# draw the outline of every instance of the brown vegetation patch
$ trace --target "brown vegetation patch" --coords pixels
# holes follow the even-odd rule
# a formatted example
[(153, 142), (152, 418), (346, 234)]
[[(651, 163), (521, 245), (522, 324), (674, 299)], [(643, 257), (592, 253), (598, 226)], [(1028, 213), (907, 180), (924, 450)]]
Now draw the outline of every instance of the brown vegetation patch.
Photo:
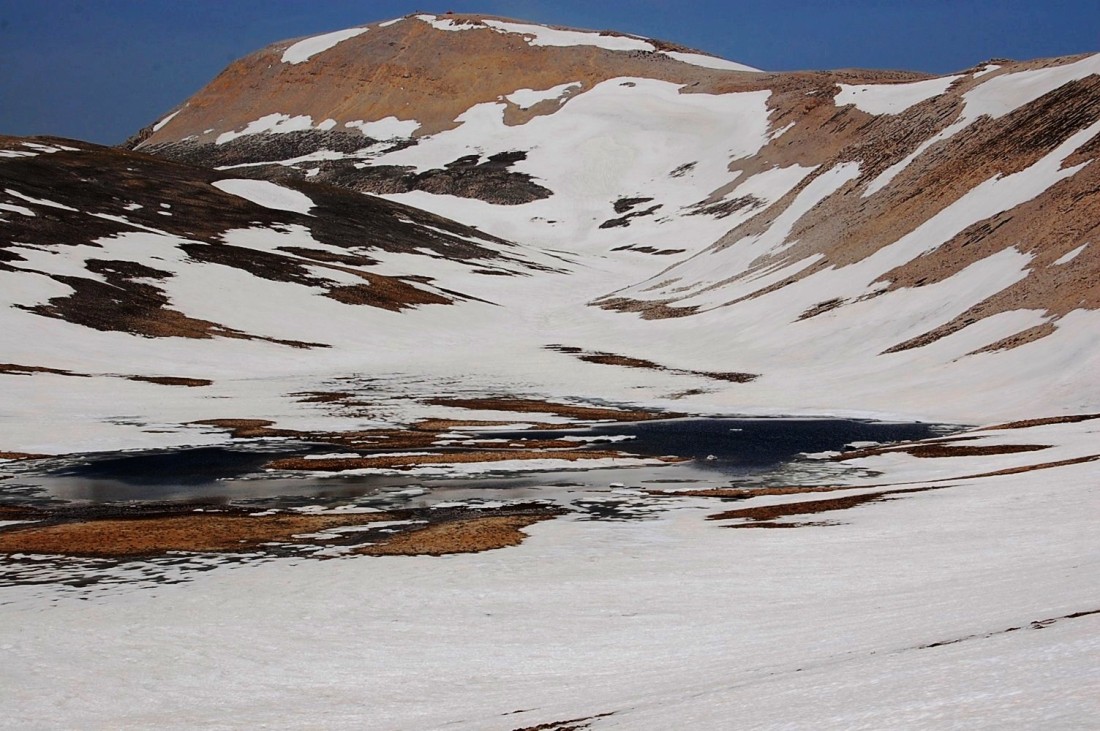
[(982, 427), (980, 431), (995, 430), (1002, 430), (1026, 428), (1056, 424), (1077, 423), (1091, 420), (1100, 419), (1100, 414), (1078, 414), (1062, 416), (1039, 418), (1015, 421), (991, 426)]
[(230, 431), (232, 438), (239, 439), (297, 436), (301, 433), (290, 430), (276, 429), (270, 428), (274, 421), (259, 419), (209, 419), (190, 422), (190, 424), (216, 427)]
[(398, 277), (392, 277), (363, 272), (356, 272), (357, 276), (367, 280), (366, 284), (330, 286), (325, 296), (345, 304), (356, 305), (367, 305), (395, 312), (411, 309), (419, 305), (436, 304), (447, 305), (454, 301), (442, 295), (419, 288)]
[[(0, 554), (25, 553), (131, 559), (161, 555), (170, 552), (258, 553), (297, 553), (304, 547), (363, 546), (361, 553), (415, 555), (481, 551), (518, 544), (525, 535), (518, 530), (537, 521), (564, 514), (564, 509), (525, 503), (491, 510), (463, 508), (413, 508), (382, 512), (331, 512), (327, 513), (269, 512), (256, 513), (237, 507), (197, 510), (188, 505), (64, 506), (44, 510), (20, 506), (0, 506), (0, 519), (39, 521), (33, 524), (0, 528)], [(406, 532), (418, 535), (401, 538)]]
[(606, 310), (627, 313), (637, 313), (645, 320), (658, 319), (668, 319), (694, 315), (699, 309), (696, 305), (686, 306), (672, 306), (673, 299), (655, 300), (641, 300), (624, 297), (604, 297), (593, 301), (591, 304)]
[(192, 387), (203, 387), (212, 385), (213, 381), (206, 379), (181, 377), (159, 376), (126, 376), (127, 380), (152, 383), (160, 385)]
[(837, 308), (844, 304), (845, 300), (841, 298), (834, 298), (819, 303), (807, 309), (799, 316), (798, 321), (806, 320)]
[(60, 554), (74, 556), (131, 557), (161, 554), (172, 551), (202, 552), (253, 551), (262, 543), (289, 541), (297, 534), (307, 534), (338, 527), (357, 525), (393, 519), (392, 514), (370, 513), (327, 515), (282, 514), (255, 516), (239, 513), (187, 513), (189, 514), (95, 520), (12, 527), (0, 532), (0, 553)]
[(795, 515), (804, 515), (848, 509), (863, 504), (888, 499), (888, 496), (920, 492), (945, 488), (941, 487), (923, 487), (887, 491), (820, 500), (797, 502), (737, 509), (708, 516), (707, 520), (720, 520), (743, 519), (755, 521), (772, 521), (779, 518)]
[(666, 490), (646, 490), (647, 494), (658, 496), (681, 497), (712, 497), (730, 499), (745, 499), (761, 496), (772, 496), (815, 493), (860, 489), (867, 486), (837, 485), (829, 486), (794, 486), (764, 487), (751, 489), (747, 488), (718, 488), (696, 489), (678, 491)]
[(631, 244), (632, 245), (624, 245), (612, 248), (611, 251), (629, 251), (658, 256), (670, 256), (685, 253), (686, 249), (658, 249), (652, 246)]
[(1017, 444), (995, 445), (964, 445), (950, 444), (942, 443), (920, 443), (908, 445), (877, 447), (846, 452), (829, 458), (833, 461), (843, 461), (891, 453), (903, 453), (922, 458), (936, 458), (978, 456), (990, 456), (1037, 451), (1050, 448), (1050, 445), (1023, 445)]
[(695, 376), (730, 382), (745, 383), (755, 380), (760, 375), (741, 372), (720, 372), (702, 371), (669, 367), (645, 359), (599, 351), (587, 351), (581, 348), (556, 344), (545, 345), (545, 349), (572, 355), (581, 361), (597, 364), (660, 371), (684, 375)]
[(756, 209), (765, 207), (765, 201), (751, 195), (745, 195), (730, 200), (723, 199), (713, 202), (707, 200), (694, 204), (688, 215), (709, 215), (719, 219), (725, 218), (739, 211), (746, 209)]
[(453, 407), (473, 410), (552, 414), (559, 416), (583, 420), (608, 420), (622, 422), (642, 421), (678, 417), (683, 415), (672, 413), (662, 413), (639, 410), (626, 410), (558, 403), (532, 399), (508, 398), (496, 398), (492, 397), (469, 399), (440, 397), (429, 399), (426, 403), (436, 406)]
[(836, 525), (836, 523), (821, 521), (794, 522), (782, 523), (771, 521), (761, 521), (759, 522), (753, 522), (741, 523), (725, 526), (726, 528), (743, 529), (778, 529)]
[(30, 453), (16, 452), (10, 452), (0, 451), (0, 460), (20, 461), (44, 458), (48, 455)]
[(584, 731), (591, 728), (591, 722), (597, 719), (607, 717), (613, 715), (613, 712), (608, 712), (586, 717), (546, 723), (514, 729), (514, 731)]
[(347, 392), (300, 392), (289, 395), (296, 397), (299, 403), (338, 403), (345, 404), (355, 398), (355, 394)]
[(36, 373), (44, 373), (63, 376), (84, 377), (89, 377), (85, 374), (76, 373), (67, 370), (51, 368), (39, 366), (27, 366), (18, 364), (4, 363), (0, 363), (0, 374), (13, 375), (32, 375)]
[(34, 520), (41, 519), (45, 514), (41, 511), (32, 507), (17, 505), (0, 505), (0, 520)]
[(541, 521), (553, 518), (553, 514), (534, 515), (506, 515), (466, 518), (444, 522), (397, 534), (381, 543), (362, 547), (355, 550), (356, 554), (377, 556), (412, 555), (427, 555), (436, 556), (460, 553), (473, 553), (519, 545), (527, 536), (522, 529)]
[(1080, 457), (1050, 462), (1034, 464), (1002, 469), (989, 472), (968, 475), (954, 479), (972, 479), (999, 476), (1004, 476), (1086, 463), (1100, 461), (1100, 455), (1088, 455)]
[(411, 429), (436, 433), (462, 428), (470, 428), (475, 429), (508, 426), (510, 422), (483, 420), (430, 419), (424, 419), (413, 424)]

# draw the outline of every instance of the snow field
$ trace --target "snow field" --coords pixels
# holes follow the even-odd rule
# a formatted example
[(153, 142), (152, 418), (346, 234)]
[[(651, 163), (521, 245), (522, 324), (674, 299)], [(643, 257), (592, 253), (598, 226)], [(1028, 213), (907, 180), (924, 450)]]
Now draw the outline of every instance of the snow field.
[[(1092, 536), (1091, 465), (1058, 468), (1043, 479), (1027, 474), (984, 480), (951, 480), (951, 487), (814, 517), (840, 524), (784, 530), (729, 530), (701, 518), (723, 504), (695, 498), (671, 499), (677, 507), (651, 521), (597, 524), (565, 518), (530, 526), (526, 543), (508, 550), (443, 558), (349, 559), (318, 562), (291, 559), (219, 568), (184, 584), (141, 590), (121, 588), (82, 600), (58, 594), (46, 612), (47, 587), (8, 588), (1, 642), (13, 660), (1, 668), (12, 727), (36, 728), (76, 722), (134, 729), (154, 722), (167, 728), (260, 726), (353, 728), (383, 722), (387, 728), (506, 728), (614, 712), (592, 728), (724, 728), (733, 714), (748, 728), (785, 728), (796, 718), (826, 729), (966, 724), (1069, 728), (1094, 714), (1096, 617), (1059, 620), (1040, 631), (1029, 623), (1094, 610), (1099, 553)], [(1077, 424), (988, 435), (988, 442), (1060, 441), (1067, 453), (1095, 440), (1095, 429)], [(957, 475), (985, 464), (984, 459), (952, 458)], [(907, 473), (881, 464), (887, 473), (874, 482), (893, 482)], [(102, 671), (95, 677), (79, 670), (95, 660)]]

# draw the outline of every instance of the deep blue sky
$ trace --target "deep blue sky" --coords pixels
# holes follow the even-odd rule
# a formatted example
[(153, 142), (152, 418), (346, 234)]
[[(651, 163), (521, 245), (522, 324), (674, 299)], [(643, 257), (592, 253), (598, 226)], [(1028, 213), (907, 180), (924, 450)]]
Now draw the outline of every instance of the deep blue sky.
[(604, 0), (449, 0), (435, 8), (423, 0), (0, 0), (0, 134), (51, 134), (113, 144), (152, 121), (203, 86), (231, 61), (273, 41), (333, 30), (414, 12), (482, 12), (541, 22), (595, 29), (614, 29), (681, 43), (767, 70), (816, 69), (854, 67), (906, 69), (940, 73), (961, 69), (995, 56), (1021, 59), (1100, 51), (1100, 0)]

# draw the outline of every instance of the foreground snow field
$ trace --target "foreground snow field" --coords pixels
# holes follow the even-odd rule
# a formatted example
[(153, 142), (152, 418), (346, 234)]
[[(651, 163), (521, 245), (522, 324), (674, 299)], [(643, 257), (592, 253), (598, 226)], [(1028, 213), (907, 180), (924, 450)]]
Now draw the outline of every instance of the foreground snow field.
[[(899, 458), (867, 457), (864, 466), (885, 471), (883, 476), (853, 480), (853, 490), (905, 480), (904, 487), (942, 488), (812, 517), (831, 523), (784, 529), (729, 529), (703, 519), (722, 503), (698, 498), (678, 498), (651, 520), (601, 523), (562, 518), (528, 528), (531, 537), (520, 547), (474, 555), (317, 561), (284, 559), (221, 566), (177, 584), (138, 584), (62, 590), (52, 585), (3, 589), (3, 725), (12, 728), (262, 728), (513, 729), (592, 716), (592, 729), (743, 728), (1089, 728), (1099, 715), (1100, 546), (1096, 544), (1095, 462), (994, 477), (962, 478), (991, 467), (989, 458), (955, 457), (925, 460), (944, 481), (915, 484)], [(1063, 442), (1047, 456), (1010, 455), (992, 460), (994, 469), (1068, 459), (1095, 451), (1097, 422), (986, 433), (980, 443)], [(757, 498), (752, 504), (792, 499)]]

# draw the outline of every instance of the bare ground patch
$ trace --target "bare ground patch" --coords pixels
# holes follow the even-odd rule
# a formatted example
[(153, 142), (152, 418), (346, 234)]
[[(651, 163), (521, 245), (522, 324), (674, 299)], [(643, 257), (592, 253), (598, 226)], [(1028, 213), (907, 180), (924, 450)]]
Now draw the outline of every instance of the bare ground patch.
[[(560, 508), (532, 504), (509, 506), (492, 510), (419, 508), (384, 512), (335, 512), (319, 514), (294, 512), (251, 513), (238, 507), (195, 512), (192, 506), (66, 508), (35, 510), (7, 506), (0, 514), (5, 519), (33, 519), (41, 522), (0, 529), (0, 553), (34, 554), (131, 559), (155, 556), (173, 552), (204, 553), (281, 553), (294, 548), (344, 546), (351, 552), (367, 555), (437, 555), (474, 552), (516, 545), (524, 539), (523, 527), (564, 513)], [(346, 531), (358, 525), (362, 530)]]
[(19, 452), (10, 452), (0, 451), (0, 460), (20, 461), (38, 459), (46, 457), (47, 455)]
[(15, 375), (32, 375), (38, 373), (43, 373), (55, 375), (78, 377), (88, 377), (88, 374), (80, 374), (68, 370), (37, 366), (29, 366), (18, 364), (4, 363), (0, 365), (0, 374)]
[[(630, 422), (672, 418), (683, 416), (675, 413), (595, 407), (552, 402), (534, 399), (485, 397), (468, 399), (439, 397), (426, 401), (430, 405), (486, 411), (501, 411), (517, 413), (534, 413), (549, 414), (582, 420)], [(553, 429), (562, 425), (552, 425)]]
[(1091, 420), (1100, 419), (1100, 414), (1078, 414), (1062, 416), (1039, 418), (1009, 422), (991, 426), (983, 427), (981, 431), (992, 430), (1002, 430), (1026, 428), (1056, 424), (1077, 423)]
[(921, 458), (936, 458), (982, 456), (993, 456), (1038, 451), (1050, 448), (1050, 445), (1023, 445), (1019, 444), (995, 445), (962, 445), (941, 442), (937, 443), (922, 443), (870, 448), (845, 452), (829, 458), (834, 461), (844, 461), (891, 453), (902, 453)]
[(108, 557), (133, 557), (161, 554), (172, 551), (200, 552), (255, 551), (261, 544), (274, 541), (289, 541), (297, 534), (315, 533), (326, 529), (394, 519), (384, 512), (344, 515), (317, 515), (281, 514), (255, 517), (245, 514), (189, 513), (191, 514), (93, 520), (16, 527), (0, 531), (0, 553), (21, 553)]
[(355, 553), (362, 555), (382, 556), (405, 555), (426, 555), (437, 556), (459, 553), (473, 553), (518, 545), (527, 537), (522, 529), (541, 521), (551, 519), (553, 514), (537, 515), (511, 515), (468, 518), (441, 523), (402, 533), (380, 543), (356, 549)]
[(571, 355), (584, 362), (606, 365), (666, 372), (700, 377), (729, 382), (745, 383), (755, 380), (760, 375), (744, 372), (724, 372), (702, 371), (677, 368), (661, 365), (651, 360), (599, 351), (588, 351), (577, 347), (558, 344), (549, 344), (545, 349)]
[(726, 511), (708, 516), (707, 520), (723, 520), (744, 519), (758, 522), (771, 521), (788, 516), (814, 514), (849, 509), (863, 504), (890, 499), (890, 496), (942, 489), (946, 486), (901, 489), (819, 500), (752, 507)]
[(827, 486), (790, 486), (750, 488), (718, 488), (694, 489), (678, 491), (658, 490), (646, 490), (647, 494), (658, 496), (679, 497), (713, 497), (725, 499), (745, 499), (762, 496), (775, 496), (829, 492), (860, 489), (867, 486), (837, 485)]
[(203, 387), (212, 385), (214, 382), (208, 379), (164, 376), (124, 376), (127, 380), (150, 383), (159, 385), (191, 387)]

